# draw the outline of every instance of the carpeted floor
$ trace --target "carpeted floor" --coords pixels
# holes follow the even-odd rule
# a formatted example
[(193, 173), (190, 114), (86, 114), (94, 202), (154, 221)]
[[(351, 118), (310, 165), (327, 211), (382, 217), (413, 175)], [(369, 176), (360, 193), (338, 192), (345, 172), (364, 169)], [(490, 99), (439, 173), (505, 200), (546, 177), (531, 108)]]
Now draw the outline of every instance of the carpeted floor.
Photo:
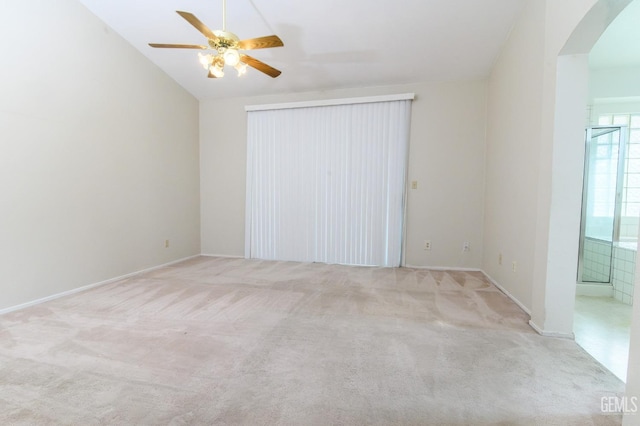
[(0, 316), (0, 424), (146, 425), (165, 424), (399, 425), (565, 424), (578, 425), (621, 424), (620, 416), (601, 414), (601, 397), (623, 395), (623, 383), (590, 357), (573, 341), (541, 337), (528, 328), (528, 316), (478, 273), (356, 267), (200, 257), (179, 264), (12, 313)]

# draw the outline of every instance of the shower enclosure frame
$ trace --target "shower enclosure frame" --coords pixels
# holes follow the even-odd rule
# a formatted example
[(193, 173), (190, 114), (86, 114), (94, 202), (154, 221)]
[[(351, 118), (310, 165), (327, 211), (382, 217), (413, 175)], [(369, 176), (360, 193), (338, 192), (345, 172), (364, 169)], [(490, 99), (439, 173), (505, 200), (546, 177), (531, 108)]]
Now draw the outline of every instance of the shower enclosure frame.
[[(583, 178), (583, 185), (579, 245), (577, 279), (577, 284), (598, 285), (607, 285), (612, 286), (613, 276), (613, 250), (620, 238), (620, 234), (622, 203), (624, 185), (626, 153), (627, 149), (627, 126), (617, 125), (600, 125), (596, 126), (591, 126), (585, 129), (585, 154)], [(584, 265), (585, 262), (584, 255), (586, 233), (587, 211), (587, 200), (589, 196), (589, 181), (591, 177), (588, 171), (593, 138), (616, 132), (619, 132), (618, 145), (618, 152), (616, 176), (615, 200), (612, 232), (611, 251), (608, 274), (609, 278), (608, 282), (598, 281), (584, 281), (583, 277)]]

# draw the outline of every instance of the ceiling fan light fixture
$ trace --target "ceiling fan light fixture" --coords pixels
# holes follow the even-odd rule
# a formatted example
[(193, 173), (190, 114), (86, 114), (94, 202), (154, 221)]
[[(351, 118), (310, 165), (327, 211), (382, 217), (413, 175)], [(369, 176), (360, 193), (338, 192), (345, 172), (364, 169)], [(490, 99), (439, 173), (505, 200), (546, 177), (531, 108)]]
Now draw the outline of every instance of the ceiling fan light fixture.
[(216, 64), (217, 65), (212, 65), (209, 69), (210, 73), (217, 78), (220, 78), (224, 76), (224, 73), (223, 68)]
[(246, 74), (247, 70), (247, 64), (246, 64), (242, 62), (238, 62), (234, 67), (237, 71), (238, 73), (238, 77), (242, 76), (242, 75)]
[(237, 50), (232, 48), (227, 48), (223, 55), (225, 63), (231, 66), (235, 66), (240, 62), (240, 58), (239, 54)]
[(224, 59), (221, 55), (217, 55), (215, 56), (214, 56), (211, 62), (211, 66), (209, 67), (209, 71), (214, 77), (219, 78), (224, 77)]
[(203, 55), (200, 53), (198, 53), (199, 61), (201, 65), (202, 65), (204, 69), (209, 69), (213, 61), (213, 56), (210, 54)]

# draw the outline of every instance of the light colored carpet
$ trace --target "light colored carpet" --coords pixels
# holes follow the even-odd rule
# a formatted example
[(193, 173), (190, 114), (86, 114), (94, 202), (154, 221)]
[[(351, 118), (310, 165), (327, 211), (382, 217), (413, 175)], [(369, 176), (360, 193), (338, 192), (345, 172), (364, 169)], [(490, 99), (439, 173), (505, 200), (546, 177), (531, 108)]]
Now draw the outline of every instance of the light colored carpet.
[(337, 424), (410, 425), (425, 424), (476, 425), (489, 424), (620, 424), (621, 417), (600, 414), (601, 396), (622, 396), (623, 384), (572, 341), (537, 336), (526, 324), (528, 317), (479, 273), (373, 268), (199, 257), (176, 265), (23, 310), (0, 316), (0, 424), (173, 424), (247, 424), (318, 425)]

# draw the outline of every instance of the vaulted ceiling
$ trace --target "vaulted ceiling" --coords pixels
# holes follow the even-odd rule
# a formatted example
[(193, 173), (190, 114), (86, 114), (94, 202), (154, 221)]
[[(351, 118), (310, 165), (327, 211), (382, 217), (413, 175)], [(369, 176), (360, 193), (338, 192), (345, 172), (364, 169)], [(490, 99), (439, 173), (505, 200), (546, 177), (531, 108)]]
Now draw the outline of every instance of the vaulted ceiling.
[[(276, 80), (252, 68), (239, 79), (233, 69), (228, 69), (223, 79), (209, 79), (198, 61), (198, 50), (176, 49), (154, 49), (148, 46), (148, 42), (206, 44), (205, 37), (175, 12), (179, 10), (191, 12), (212, 30), (222, 29), (222, 0), (146, 0), (126, 1), (80, 0), (85, 6), (198, 99), (212, 99), (280, 93), (318, 91), (342, 88), (375, 86), (417, 82), (482, 78), (487, 76), (526, 0), (325, 0), (321, 2), (308, 2), (296, 0), (227, 0), (227, 29), (244, 39), (276, 34), (284, 41), (284, 47), (246, 52), (283, 72)], [(636, 0), (603, 36), (591, 55), (591, 66), (600, 67), (640, 60), (640, 0)], [(629, 41), (620, 43), (621, 36)]]
[(363, 87), (435, 80), (473, 79), (487, 76), (522, 7), (524, 0), (403, 0), (390, 1), (352, 0), (325, 0), (319, 3), (294, 0), (227, 0), (227, 29), (243, 39), (276, 34), (284, 41), (284, 47), (251, 51), (252, 56), (282, 71), (282, 76), (273, 79), (253, 69), (239, 79), (231, 68), (222, 79), (208, 79), (205, 71), (198, 62), (197, 50), (155, 49), (148, 46), (148, 42), (205, 44), (205, 37), (177, 14), (175, 10), (190, 11), (212, 30), (222, 29), (222, 0), (146, 0), (124, 1), (80, 0), (84, 5), (197, 98), (209, 99), (288, 92), (300, 92), (352, 87)]

